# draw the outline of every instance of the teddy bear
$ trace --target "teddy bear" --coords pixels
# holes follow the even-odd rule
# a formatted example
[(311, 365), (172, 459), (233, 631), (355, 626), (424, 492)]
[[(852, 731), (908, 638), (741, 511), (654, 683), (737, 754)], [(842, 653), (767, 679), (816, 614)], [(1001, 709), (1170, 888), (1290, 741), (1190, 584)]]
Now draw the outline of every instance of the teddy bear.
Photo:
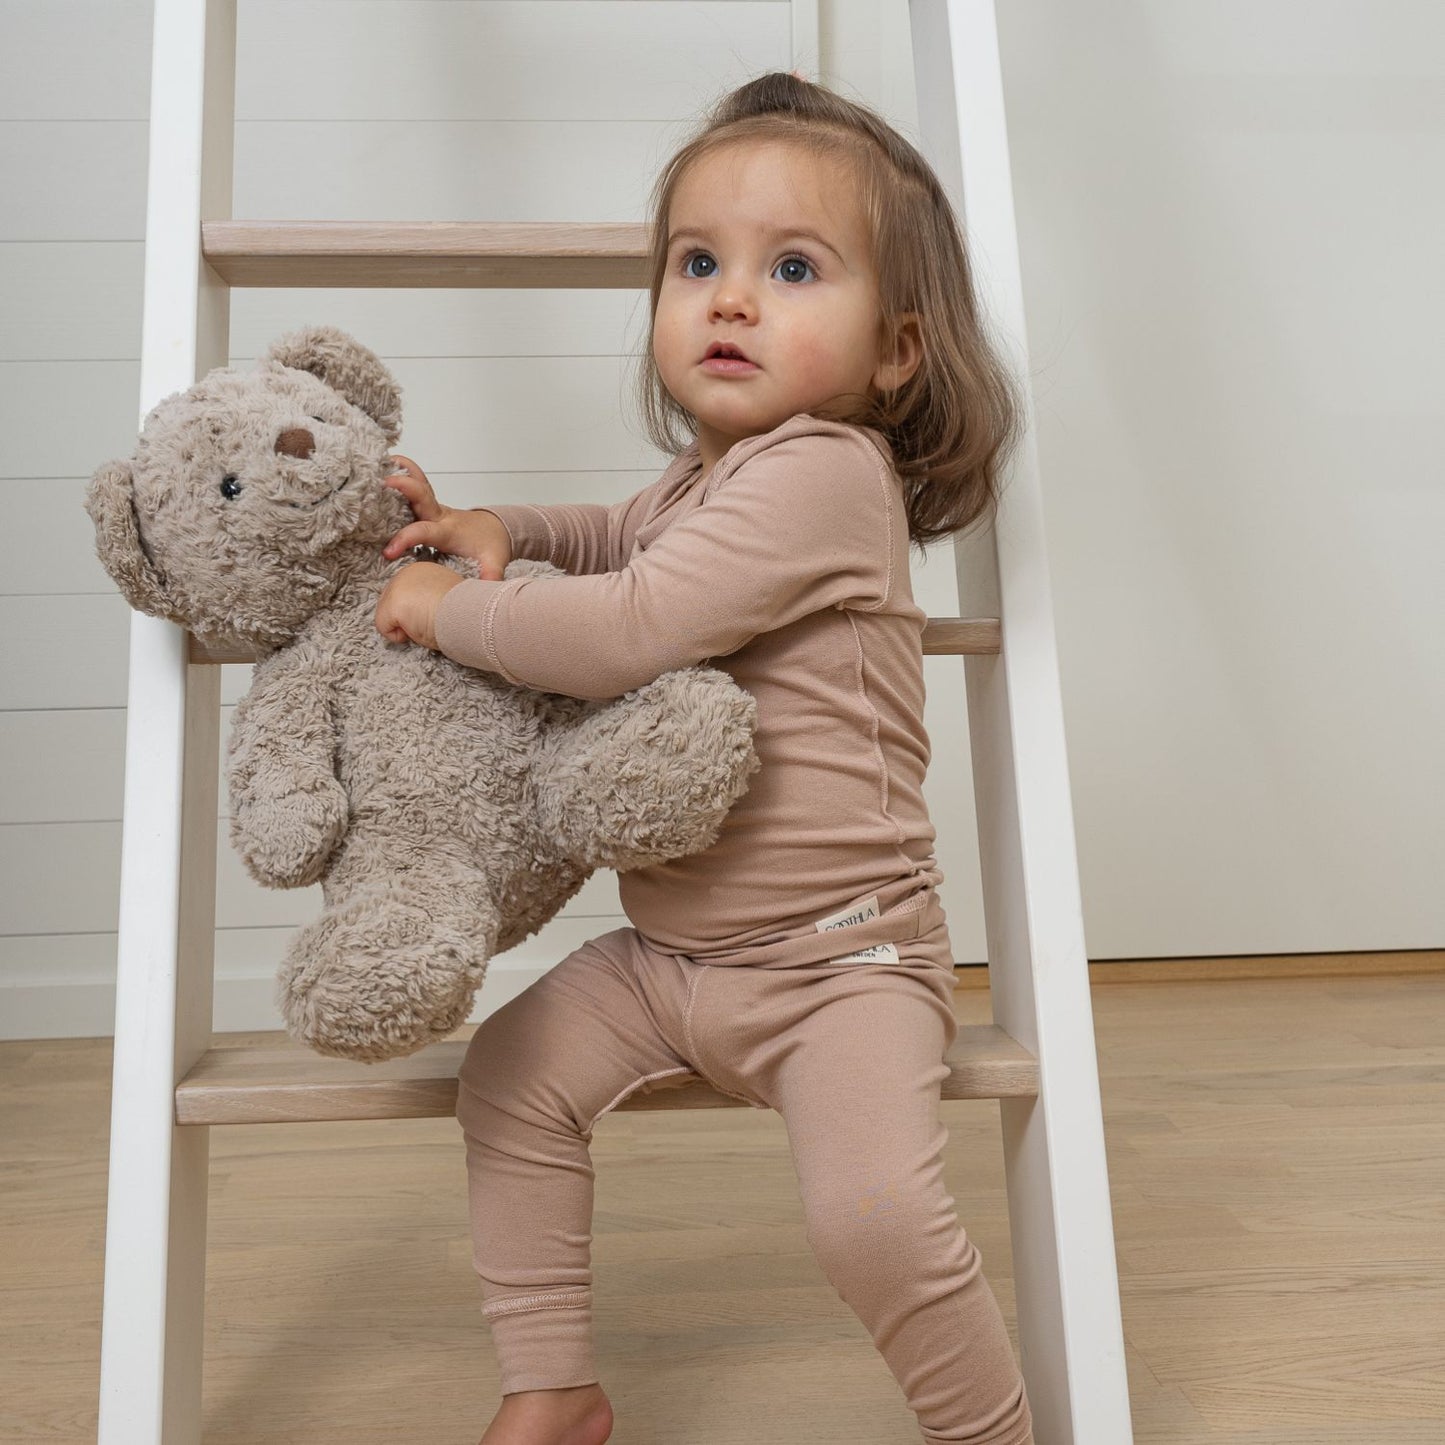
[[(374, 352), (335, 327), (312, 325), (279, 338), (251, 369), (218, 368), (148, 412), (133, 457), (105, 462), (92, 474), (85, 498), (102, 564), (133, 608), (181, 624), (211, 648), (246, 649), (257, 658), (250, 689), (236, 705), (226, 750), (230, 839), (252, 877), (271, 888), (322, 885), (323, 912), (296, 932), (280, 965), (275, 998), (290, 1037), (323, 1055), (372, 1062), (412, 1053), (465, 1023), (490, 960), (542, 928), (598, 867), (625, 871), (700, 852), (716, 840), (726, 814), (761, 765), (753, 748), (757, 702), (726, 673), (700, 664), (668, 672), (614, 700), (542, 692), (457, 663), (422, 646), (387, 641), (374, 626), (377, 600), (388, 579), (412, 558), (384, 559), (383, 545), (414, 517), (405, 498), (382, 482), (401, 429), (401, 388)], [(503, 575), (565, 576), (548, 562), (514, 558)], [(436, 554), (435, 560), (469, 578), (479, 574), (472, 560)]]

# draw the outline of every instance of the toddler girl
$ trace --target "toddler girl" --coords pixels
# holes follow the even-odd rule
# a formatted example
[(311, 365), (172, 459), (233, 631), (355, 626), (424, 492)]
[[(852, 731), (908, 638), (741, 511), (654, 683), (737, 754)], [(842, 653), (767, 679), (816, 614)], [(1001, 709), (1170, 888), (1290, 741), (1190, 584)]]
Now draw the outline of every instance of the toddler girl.
[[(476, 1269), (499, 1362), (503, 1400), (482, 1445), (601, 1445), (613, 1423), (592, 1355), (590, 1248), (594, 1177), (587, 1145), (598, 1120), (630, 1094), (698, 1074), (722, 1091), (782, 1115), (796, 1164), (809, 1239), (824, 1272), (861, 1319), (934, 1445), (1028, 1445), (1031, 1417), (1004, 1321), (944, 1185), (938, 1099), (955, 1035), (953, 960), (922, 786), (929, 757), (920, 637), (926, 616), (912, 599), (907, 549), (958, 532), (989, 512), (1020, 415), (1010, 379), (984, 337), (957, 218), (920, 154), (872, 112), (790, 74), (767, 74), (729, 94), (664, 169), (652, 196), (652, 346), (641, 380), (649, 436), (675, 458), (656, 482), (613, 506), (517, 504), (467, 511), (442, 507), (413, 463), (390, 479), (418, 516), (386, 546), (392, 558), (419, 541), (480, 562), (479, 580), (422, 561), (400, 570), (377, 603), (377, 629), (520, 684), (576, 696), (612, 699), (675, 668), (704, 663), (724, 670), (757, 699), (759, 770), (703, 853), (617, 876), (629, 926), (590, 940), (479, 1025), (460, 1071), (457, 1116), (465, 1136)], [(548, 559), (569, 576), (502, 578), (512, 556)]]

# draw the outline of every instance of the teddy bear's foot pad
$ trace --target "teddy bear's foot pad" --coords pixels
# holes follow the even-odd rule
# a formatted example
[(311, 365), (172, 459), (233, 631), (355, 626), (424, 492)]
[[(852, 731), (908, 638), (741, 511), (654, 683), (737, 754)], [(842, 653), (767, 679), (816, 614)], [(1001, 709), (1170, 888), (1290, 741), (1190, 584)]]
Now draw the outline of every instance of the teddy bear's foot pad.
[(298, 932), (279, 969), (276, 1001), (292, 1038), (323, 1054), (367, 1062), (402, 1057), (440, 1039), (466, 1021), (486, 969), (495, 927), (483, 912), (458, 909), (458, 892), (445, 889), (410, 890), (389, 880), (359, 889)]

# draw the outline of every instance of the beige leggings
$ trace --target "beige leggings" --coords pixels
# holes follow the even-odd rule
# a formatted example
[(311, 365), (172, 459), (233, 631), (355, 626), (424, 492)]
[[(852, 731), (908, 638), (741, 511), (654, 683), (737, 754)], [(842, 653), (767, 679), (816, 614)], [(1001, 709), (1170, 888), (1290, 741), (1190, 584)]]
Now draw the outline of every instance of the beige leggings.
[(695, 1072), (726, 1093), (777, 1111), (785, 1122), (801, 1190), (808, 1240), (826, 1276), (865, 1325), (932, 1445), (1030, 1445), (1031, 1416), (1002, 1315), (945, 1187), (941, 1152), (947, 1136), (938, 1109), (945, 1053), (957, 1032), (947, 929), (898, 946), (900, 962), (789, 967), (708, 966), (656, 951), (633, 928), (621, 928), (586, 943), (478, 1026), (460, 1070), (457, 1114), (466, 1142), (474, 1262), (500, 1367), (502, 1394), (597, 1382), (592, 1339), (590, 1250), (594, 1176), (588, 1146), (596, 1121), (636, 1090), (668, 1086)]

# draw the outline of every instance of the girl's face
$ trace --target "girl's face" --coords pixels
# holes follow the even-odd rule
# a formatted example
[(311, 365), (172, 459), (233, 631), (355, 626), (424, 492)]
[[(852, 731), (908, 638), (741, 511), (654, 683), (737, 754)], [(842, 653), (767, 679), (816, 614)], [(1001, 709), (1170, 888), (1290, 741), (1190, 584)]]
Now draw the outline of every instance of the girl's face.
[[(883, 357), (876, 275), (871, 261), (866, 223), (843, 164), (814, 158), (798, 147), (775, 143), (732, 145), (695, 163), (678, 183), (671, 206), (667, 265), (656, 308), (652, 341), (655, 362), (666, 389), (698, 420), (698, 438), (704, 474), (739, 440), (767, 433), (796, 413), (807, 412), (844, 392), (867, 394), (904, 382), (921, 359), (916, 320), (904, 323), (896, 354)], [(726, 367), (706, 361), (713, 343), (731, 344), (752, 365)]]

